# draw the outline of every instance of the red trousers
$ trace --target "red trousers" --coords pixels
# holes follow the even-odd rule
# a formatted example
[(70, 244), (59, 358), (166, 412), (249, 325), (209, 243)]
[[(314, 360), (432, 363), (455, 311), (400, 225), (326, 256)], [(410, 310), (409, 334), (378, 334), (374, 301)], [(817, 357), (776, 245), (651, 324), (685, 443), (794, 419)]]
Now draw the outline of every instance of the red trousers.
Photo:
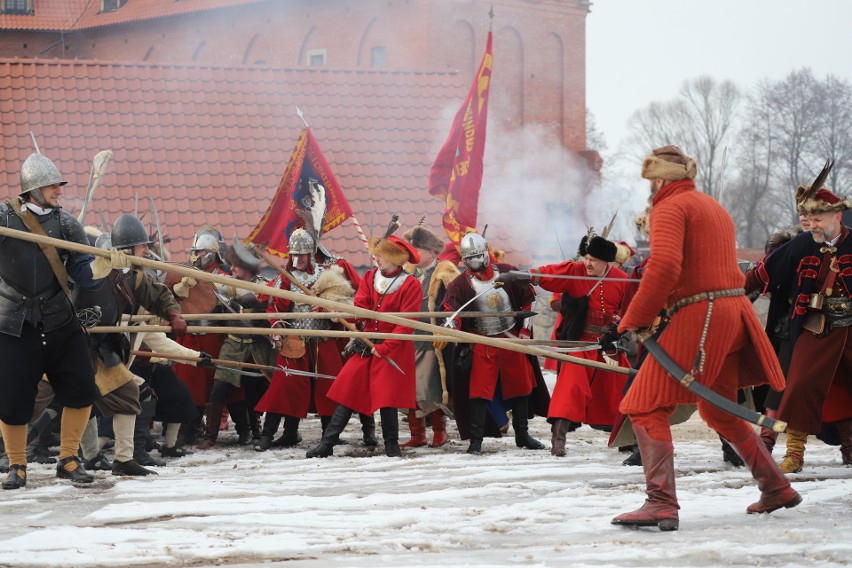
[(469, 398), (492, 399), (499, 375), (502, 391), (502, 397), (506, 399), (529, 395), (535, 386), (536, 382), (533, 370), (530, 362), (525, 354), (480, 344), (474, 344), (470, 376)]

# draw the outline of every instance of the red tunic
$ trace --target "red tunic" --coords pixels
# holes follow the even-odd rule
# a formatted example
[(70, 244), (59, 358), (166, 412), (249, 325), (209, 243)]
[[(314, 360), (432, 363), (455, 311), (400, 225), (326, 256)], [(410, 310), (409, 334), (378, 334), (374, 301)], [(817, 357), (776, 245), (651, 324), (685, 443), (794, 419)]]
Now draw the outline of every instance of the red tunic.
[[(548, 415), (551, 419), (567, 419), (575, 422), (599, 425), (612, 425), (617, 418), (619, 406), (628, 376), (570, 364), (562, 364), (551, 399)], [(598, 341), (606, 328), (617, 322), (627, 286), (627, 282), (602, 281), (595, 286), (597, 280), (576, 280), (549, 278), (545, 275), (555, 275), (588, 276), (584, 264), (578, 261), (570, 261), (557, 264), (543, 266), (530, 271), (543, 275), (532, 278), (532, 283), (549, 291), (565, 293), (573, 297), (584, 297), (591, 291), (584, 329), (580, 341)], [(604, 362), (603, 354), (600, 350), (575, 353), (576, 357)], [(627, 275), (621, 269), (612, 267), (606, 277), (626, 279)], [(620, 366), (630, 366), (623, 352), (614, 357)]]
[[(346, 407), (362, 414), (372, 414), (379, 408), (394, 408), (411, 409), (416, 407), (415, 396), (416, 382), (414, 342), (398, 340), (388, 340), (376, 345), (376, 350), (382, 357), (353, 355), (347, 360), (327, 394), (329, 398)], [(404, 280), (401, 286), (393, 292), (382, 295), (374, 288), (374, 277), (378, 269), (372, 269), (365, 274), (359, 286), (354, 299), (355, 306), (382, 312), (413, 312), (419, 310), (423, 294), (422, 288), (418, 280), (409, 274), (403, 273)], [(411, 328), (374, 320), (365, 320), (365, 331), (388, 333), (413, 333)], [(384, 357), (389, 357), (403, 370), (403, 374), (389, 364)]]
[[(327, 394), (333, 383), (333, 379), (315, 378), (294, 375), (283, 372), (275, 372), (268, 388), (264, 395), (255, 407), (256, 411), (303, 418), (312, 410), (321, 416), (331, 416), (337, 404), (328, 398)], [(339, 345), (335, 339), (306, 340), (306, 352), (303, 357), (296, 359), (287, 358), (280, 354), (277, 358), (277, 365), (292, 369), (336, 376), (343, 366)], [(351, 264), (339, 258), (334, 264), (341, 267), (344, 275), (352, 284), (355, 289), (359, 287), (360, 279)], [(282, 298), (270, 297), (267, 313), (292, 311), (292, 302)], [(281, 285), (281, 278), (269, 282), (269, 286)], [(336, 323), (333, 328), (339, 330), (343, 327)], [(287, 267), (292, 270), (292, 263)]]

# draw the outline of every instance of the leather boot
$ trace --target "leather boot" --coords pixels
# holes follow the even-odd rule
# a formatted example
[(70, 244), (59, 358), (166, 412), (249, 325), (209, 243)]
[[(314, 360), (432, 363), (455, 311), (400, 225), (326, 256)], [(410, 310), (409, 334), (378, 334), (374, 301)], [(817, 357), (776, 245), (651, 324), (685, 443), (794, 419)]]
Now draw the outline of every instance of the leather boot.
[(198, 444), (197, 448), (201, 450), (208, 449), (215, 446), (218, 436), (219, 428), (222, 416), (224, 412), (224, 405), (219, 403), (209, 403), (205, 405), (205, 430), (203, 436), (203, 440)]
[(515, 397), (512, 402), (512, 424), (515, 435), (515, 442), (517, 447), (538, 450), (545, 449), (544, 445), (530, 436), (528, 432), (528, 418), (529, 414), (528, 397)]
[[(771, 455), (777, 440), (778, 433), (768, 428), (760, 428), (760, 438)], [(770, 418), (776, 418), (776, 410), (772, 409), (765, 409), (765, 415)]]
[(570, 421), (563, 419), (557, 418), (552, 425), (552, 441), (551, 454), (558, 457), (564, 457), (566, 454), (566, 450), (565, 446), (566, 442), (566, 435), (570, 425)]
[(102, 471), (112, 471), (113, 463), (104, 455), (103, 451), (99, 451), (93, 459), (84, 461), (84, 466), (87, 470)]
[(252, 441), (252, 435), (251, 422), (248, 407), (244, 400), (228, 405), (229, 412), (234, 422), (236, 431), (238, 435), (238, 445), (243, 446), (250, 444)]
[(56, 467), (57, 477), (64, 479), (68, 479), (73, 483), (91, 484), (94, 480), (94, 476), (88, 473), (83, 466), (80, 460), (77, 456), (72, 456), (63, 459), (58, 462)]
[(362, 425), (363, 442), (366, 447), (374, 447), (378, 446), (378, 441), (376, 437), (376, 425), (374, 415), (358, 414)]
[(272, 447), (273, 441), (273, 436), (269, 434), (261, 434), (260, 438), (255, 444), (253, 449), (257, 452), (263, 452), (267, 451)]
[(352, 410), (342, 405), (338, 405), (330, 418), (328, 426), (324, 431), (323, 436), (319, 444), (305, 453), (307, 458), (326, 457), (333, 455), (333, 449), (335, 442), (349, 421), (353, 412)]
[(259, 441), (262, 434), (261, 419), (261, 413), (255, 412), (250, 412), (250, 419), (252, 438), (253, 441)]
[(634, 430), (642, 456), (645, 476), (647, 497), (643, 506), (637, 510), (617, 516), (610, 522), (617, 525), (640, 526), (658, 526), (661, 531), (673, 531), (678, 529), (679, 523), (678, 512), (679, 506), (676, 499), (673, 448), (672, 442), (657, 440), (651, 437), (643, 427), (633, 424)]
[[(321, 416), (320, 418), (321, 424), (321, 428), (323, 433), (325, 432), (331, 420), (331, 416)], [(339, 445), (342, 443), (338, 435), (338, 437), (332, 441), (334, 445)]]
[(631, 447), (633, 447), (633, 451), (630, 456), (623, 461), (621, 465), (630, 466), (641, 466), (643, 465), (641, 453), (638, 444), (636, 444)]
[[(124, 462), (116, 460), (113, 462), (112, 475), (119, 476), (136, 476), (159, 475), (155, 471), (147, 469), (136, 462), (136, 461), (132, 459)], [(216, 422), (215, 425), (218, 429), (219, 422)]]
[(151, 418), (155, 415), (155, 401), (146, 401), (142, 403), (142, 412), (136, 416), (134, 431), (134, 444), (133, 459), (137, 461), (140, 465), (162, 467), (166, 465), (165, 460), (156, 458), (150, 454), (147, 448), (150, 435), (150, 431), (149, 427)]
[(722, 447), (723, 461), (730, 464), (734, 467), (743, 467), (745, 464), (741, 458), (735, 451), (728, 441), (720, 436), (721, 445)]
[(289, 416), (284, 416), (284, 431), (281, 437), (273, 442), (273, 447), (291, 447), (295, 446), (302, 441), (302, 437), (299, 433), (298, 430), (301, 418)]
[(440, 447), (444, 445), (448, 442), (447, 427), (446, 418), (442, 411), (436, 410), (429, 415), (433, 432), (433, 438), (431, 447)]
[(804, 460), (805, 447), (808, 435), (807, 433), (794, 430), (788, 428), (787, 435), (786, 453), (781, 462), (780, 467), (781, 471), (786, 474), (801, 472), (803, 466)]
[(466, 452), (470, 454), (480, 454), (483, 440), (488, 401), (484, 399), (475, 398), (469, 400), (469, 422), (470, 436), (469, 445)]
[(401, 450), (398, 442), (399, 434), (398, 412), (396, 408), (381, 408), (380, 412), (382, 432), (386, 457), (401, 457)]
[(8, 476), (2, 483), (2, 489), (7, 490), (11, 490), (20, 488), (26, 486), (27, 480), (27, 465), (12, 465), (9, 470)]
[(844, 420), (846, 421), (837, 422), (836, 427), (840, 436), (840, 446), (842, 462), (845, 465), (852, 465), (852, 420)]
[(417, 418), (415, 409), (409, 409), (408, 414), (408, 422), (411, 435), (409, 441), (401, 445), (401, 447), (422, 447), (427, 445), (425, 418)]
[(789, 481), (772, 459), (761, 439), (757, 434), (750, 432), (745, 439), (732, 445), (744, 462), (750, 469), (753, 476), (758, 483), (761, 494), (759, 501), (748, 506), (747, 513), (769, 513), (780, 508), (792, 508), (799, 504), (802, 500), (801, 496), (792, 488)]

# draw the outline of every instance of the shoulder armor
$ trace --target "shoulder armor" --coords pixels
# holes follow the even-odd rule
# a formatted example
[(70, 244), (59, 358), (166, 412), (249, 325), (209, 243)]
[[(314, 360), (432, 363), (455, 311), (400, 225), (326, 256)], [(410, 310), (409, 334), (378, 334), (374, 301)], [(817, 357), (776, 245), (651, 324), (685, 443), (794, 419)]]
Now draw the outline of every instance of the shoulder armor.
[(58, 212), (60, 223), (60, 227), (61, 233), (64, 239), (69, 241), (87, 245), (89, 244), (83, 226), (79, 223), (75, 217), (63, 209), (59, 209)]

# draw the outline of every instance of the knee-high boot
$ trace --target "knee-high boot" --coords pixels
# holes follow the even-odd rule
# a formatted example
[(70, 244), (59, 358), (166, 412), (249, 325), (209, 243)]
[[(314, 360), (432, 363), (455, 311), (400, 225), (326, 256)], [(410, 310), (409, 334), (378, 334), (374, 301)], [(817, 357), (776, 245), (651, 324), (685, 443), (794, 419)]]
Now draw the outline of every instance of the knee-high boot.
[(837, 422), (836, 426), (840, 435), (840, 446), (842, 462), (845, 465), (852, 465), (852, 420), (844, 420), (846, 421)]
[(272, 446), (274, 436), (280, 425), (282, 415), (274, 413), (268, 412), (265, 415), (262, 431), (259, 439), (254, 446), (255, 451), (261, 452), (269, 450)]
[(273, 446), (278, 447), (293, 447), (302, 441), (302, 437), (299, 433), (298, 430), (300, 422), (300, 418), (291, 416), (284, 416), (284, 431), (279, 439), (273, 442)]
[[(777, 440), (778, 433), (768, 428), (760, 428), (760, 438), (771, 455)], [(776, 418), (777, 414), (776, 410), (767, 408), (765, 411), (765, 415), (770, 418)]]
[(805, 448), (808, 435), (807, 433), (794, 430), (788, 428), (787, 433), (787, 451), (780, 465), (781, 471), (786, 474), (799, 472), (803, 468)]
[(528, 397), (514, 397), (512, 404), (512, 423), (515, 435), (516, 447), (538, 450), (546, 448), (543, 444), (530, 436), (528, 432), (528, 420), (529, 412)]
[(165, 460), (156, 458), (149, 453), (147, 449), (148, 440), (150, 436), (150, 422), (156, 411), (156, 400), (148, 400), (141, 403), (142, 412), (136, 416), (134, 431), (134, 446), (133, 457), (141, 466), (156, 466), (161, 467), (166, 465)]
[(418, 418), (416, 414), (416, 409), (409, 409), (408, 414), (408, 423), (411, 436), (409, 441), (401, 445), (403, 447), (422, 447), (427, 445), (426, 432), (425, 418)]
[(228, 405), (229, 412), (234, 422), (236, 431), (238, 435), (238, 445), (243, 446), (252, 443), (252, 432), (251, 423), (248, 406), (245, 401), (240, 401)]
[(638, 526), (658, 526), (661, 531), (677, 531), (679, 523), (678, 512), (679, 506), (677, 502), (675, 487), (675, 479), (672, 442), (657, 440), (651, 437), (644, 427), (634, 424), (633, 427), (641, 453), (646, 480), (646, 501), (640, 509), (617, 516), (612, 520), (612, 524)]
[(334, 444), (352, 416), (353, 411), (342, 405), (338, 405), (331, 417), (328, 426), (324, 431), (322, 439), (319, 444), (306, 453), (306, 458), (323, 457), (327, 457), (333, 455), (333, 450)]
[(552, 441), (551, 454), (558, 457), (562, 457), (566, 455), (566, 435), (570, 426), (570, 420), (557, 418), (552, 425)]
[(802, 498), (791, 486), (789, 481), (772, 459), (768, 451), (758, 435), (751, 431), (745, 439), (730, 444), (750, 469), (753, 476), (758, 483), (761, 494), (760, 500), (747, 507), (748, 514), (757, 513), (769, 513), (780, 508), (792, 508), (799, 504)]
[(380, 408), (381, 423), (385, 454), (389, 457), (401, 457), (401, 450), (398, 441), (399, 433), (398, 412), (396, 408)]
[(205, 429), (202, 442), (198, 444), (197, 448), (201, 450), (208, 449), (215, 446), (218, 436), (219, 428), (224, 409), (224, 405), (219, 403), (209, 403), (205, 405)]
[(488, 402), (487, 400), (478, 398), (469, 399), (469, 422), (470, 436), (469, 445), (466, 452), (472, 454), (478, 454), (482, 452), (481, 448), (484, 435), (485, 424)]
[(359, 414), (360, 421), (362, 425), (363, 441), (364, 445), (368, 447), (375, 447), (378, 445), (378, 441), (375, 435), (376, 429), (375, 417), (371, 414)]
[(431, 446), (434, 447), (440, 447), (448, 443), (447, 426), (446, 418), (442, 411), (436, 410), (430, 414), (431, 425), (433, 432), (433, 440)]

